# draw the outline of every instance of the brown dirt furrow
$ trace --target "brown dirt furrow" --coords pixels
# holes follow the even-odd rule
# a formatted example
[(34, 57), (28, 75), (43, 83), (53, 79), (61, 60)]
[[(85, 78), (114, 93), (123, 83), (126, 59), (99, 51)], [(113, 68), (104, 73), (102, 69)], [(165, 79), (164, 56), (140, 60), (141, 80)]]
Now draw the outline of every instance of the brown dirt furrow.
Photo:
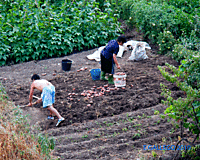
[[(161, 101), (166, 99), (161, 94), (160, 82), (172, 90), (172, 94), (175, 99), (185, 96), (175, 84), (170, 83), (164, 79), (158, 69), (157, 65), (164, 66), (166, 62), (175, 66), (180, 65), (171, 58), (163, 55), (156, 55), (158, 47), (148, 42), (152, 49), (147, 51), (148, 59), (141, 61), (127, 61), (133, 50), (129, 50), (124, 53), (122, 58), (117, 58), (122, 69), (114, 72), (125, 72), (127, 76), (125, 88), (120, 88), (116, 89), (114, 85), (107, 85), (108, 81), (92, 80), (90, 70), (96, 68), (101, 68), (99, 62), (88, 60), (86, 56), (95, 52), (98, 48), (63, 57), (23, 63), (4, 67), (0, 67), (0, 81), (6, 89), (9, 99), (16, 105), (28, 105), (31, 80), (31, 76), (35, 73), (39, 74), (41, 78), (49, 80), (56, 88), (56, 92), (55, 107), (66, 120), (58, 127), (55, 126), (57, 122), (57, 117), (53, 120), (47, 120), (48, 110), (41, 108), (42, 104), (35, 105), (31, 108), (27, 107), (22, 109), (24, 115), (30, 114), (30, 125), (38, 124), (42, 129), (38, 131), (34, 129), (34, 132), (41, 132), (55, 138), (56, 144), (54, 155), (59, 156), (62, 160), (69, 159), (134, 159), (138, 158), (151, 159), (152, 155), (152, 151), (143, 150), (143, 145), (166, 144), (175, 144), (180, 131), (180, 127), (175, 127), (174, 121), (171, 121), (169, 118), (163, 119), (161, 117), (167, 107), (161, 104)], [(141, 41), (145, 41), (139, 33), (134, 30), (125, 29), (127, 37), (137, 37), (133, 40)], [(156, 151), (156, 158), (163, 157), (169, 160), (176, 151)], [(66, 72), (62, 70), (62, 59), (69, 59), (73, 61), (70, 71)], [(102, 96), (98, 94), (102, 91), (97, 87), (101, 87), (106, 90)], [(40, 97), (40, 91), (34, 91), (34, 95)], [(191, 136), (189, 131), (185, 131), (184, 136)], [(86, 68), (85, 70), (78, 72), (80, 68)]]
[[(77, 132), (77, 133), (82, 132), (88, 132), (88, 130), (97, 129), (103, 127), (108, 127), (107, 125), (113, 124), (114, 125), (118, 125), (120, 124), (118, 123), (123, 121), (125, 123), (129, 122), (130, 120), (133, 121), (134, 119), (138, 119), (138, 120), (142, 118), (144, 119), (144, 117), (151, 116), (150, 119), (153, 115), (154, 117), (154, 111), (158, 110), (160, 114), (163, 113), (163, 112), (166, 107), (166, 106), (161, 105), (157, 105), (150, 108), (141, 109), (133, 112), (129, 112), (123, 113), (119, 115), (115, 115), (111, 117), (103, 118), (95, 119), (97, 120), (86, 121), (83, 123), (74, 123), (65, 127), (57, 128), (53, 128), (42, 132), (47, 133), (52, 136), (60, 136), (70, 134)], [(147, 123), (145, 122), (144, 124), (146, 125)], [(138, 117), (140, 116), (141, 118)], [(148, 119), (147, 121), (149, 121)]]
[[(131, 135), (130, 134), (129, 139), (133, 139), (133, 135), (139, 132), (140, 134), (140, 136), (147, 136), (155, 134), (167, 132), (163, 129), (174, 127), (169, 123), (168, 123), (162, 119), (159, 118), (155, 120), (149, 119), (143, 120), (145, 119), (141, 119), (142, 123), (147, 124), (142, 126), (143, 125), (139, 123), (141, 122), (134, 122), (134, 120), (133, 118), (132, 122), (126, 121), (124, 123), (122, 122), (116, 122), (115, 124), (111, 123), (107, 123), (107, 126), (101, 126), (101, 128), (90, 128), (86, 131), (82, 131), (84, 132), (78, 130), (72, 133), (68, 134), (65, 133), (64, 135), (60, 136), (55, 136), (53, 137), (57, 139), (57, 144), (70, 144), (74, 142), (80, 142), (78, 143), (92, 139), (96, 139), (106, 137), (113, 137), (118, 136), (124, 133), (129, 134), (130, 131)], [(147, 122), (150, 121), (150, 123)], [(148, 127), (151, 126), (153, 127)]]
[[(81, 146), (78, 142), (77, 146), (78, 147), (73, 149), (75, 150), (69, 150), (62, 145), (57, 148), (54, 153), (56, 155), (61, 155), (61, 159), (90, 159), (103, 158), (108, 159), (112, 157), (111, 155), (115, 155), (114, 157), (126, 159), (127, 158), (131, 158), (135, 159), (137, 156), (136, 152), (137, 152), (137, 154), (139, 149), (142, 153), (144, 146), (142, 145), (155, 145), (154, 141), (158, 141), (162, 142), (162, 138), (167, 136), (165, 135), (167, 134), (160, 134), (158, 135), (154, 135), (150, 137), (146, 138), (142, 138), (138, 140), (134, 141), (125, 141), (125, 143), (123, 139), (121, 139), (121, 143), (116, 142), (116, 143), (111, 144), (105, 143), (108, 141), (106, 140), (101, 140), (105, 142), (104, 143), (96, 141), (96, 146), (92, 148), (84, 147), (80, 150), (79, 150)], [(179, 133), (175, 133), (169, 136), (173, 138), (176, 137), (180, 134)], [(99, 158), (99, 154), (94, 154), (97, 153), (104, 153)], [(156, 145), (159, 145), (159, 143), (156, 143)]]

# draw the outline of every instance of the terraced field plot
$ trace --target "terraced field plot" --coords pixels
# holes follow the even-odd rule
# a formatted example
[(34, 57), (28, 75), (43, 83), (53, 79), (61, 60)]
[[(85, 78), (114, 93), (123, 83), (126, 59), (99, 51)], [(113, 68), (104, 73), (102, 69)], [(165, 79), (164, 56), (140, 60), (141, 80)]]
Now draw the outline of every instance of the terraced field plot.
[[(166, 107), (160, 103), (164, 99), (161, 95), (160, 83), (167, 85), (172, 91), (174, 99), (185, 95), (174, 85), (168, 82), (161, 75), (157, 67), (158, 65), (165, 66), (165, 61), (176, 66), (179, 65), (169, 57), (155, 54), (156, 50), (152, 46), (152, 50), (147, 50), (147, 54), (149, 58), (143, 61), (135, 62), (127, 60), (131, 53), (131, 50), (124, 53), (123, 58), (117, 58), (123, 70), (115, 70), (127, 73), (126, 87), (116, 89), (114, 85), (109, 85), (104, 81), (93, 81), (89, 71), (94, 68), (100, 68), (99, 62), (87, 60), (86, 56), (94, 52), (96, 49), (90, 50), (64, 57), (59, 58), (55, 58), (39, 61), (34, 61), (0, 68), (2, 84), (6, 87), (7, 92), (11, 100), (17, 105), (23, 105), (28, 104), (28, 99), (30, 88), (30, 79), (33, 73), (38, 73), (41, 77), (51, 81), (56, 88), (56, 98), (55, 107), (61, 114), (66, 119), (59, 127), (55, 127), (57, 120), (46, 120), (48, 114), (47, 110), (41, 108), (42, 104), (38, 104), (32, 107), (23, 108), (24, 114), (30, 114), (31, 125), (36, 124), (40, 125), (44, 134), (48, 133), (56, 139), (56, 147), (53, 154), (63, 159), (135, 159), (139, 158), (150, 159), (153, 155), (157, 158), (161, 156), (165, 159), (170, 159), (177, 153), (174, 151), (153, 150), (147, 150), (144, 145), (148, 146), (151, 145), (161, 146), (166, 145), (175, 145), (181, 128), (176, 128), (169, 119), (165, 118), (161, 115), (164, 111)], [(61, 66), (61, 60), (67, 58), (73, 61), (71, 70), (67, 72), (62, 71)], [(94, 96), (103, 89), (98, 87), (103, 87), (110, 92), (105, 91), (102, 96)], [(39, 92), (35, 91), (33, 95), (40, 96)], [(86, 67), (88, 69), (78, 72), (76, 71)], [(189, 132), (185, 131), (185, 135), (190, 136)], [(86, 97), (86, 93), (91, 95)]]

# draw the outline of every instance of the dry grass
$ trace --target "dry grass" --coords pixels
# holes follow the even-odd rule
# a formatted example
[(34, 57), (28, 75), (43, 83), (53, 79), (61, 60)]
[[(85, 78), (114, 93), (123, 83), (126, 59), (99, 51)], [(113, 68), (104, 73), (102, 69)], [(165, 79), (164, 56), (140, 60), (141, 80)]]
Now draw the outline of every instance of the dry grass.
[(12, 124), (10, 124), (6, 126), (4, 133), (1, 132), (0, 135), (1, 139), (0, 140), (0, 159), (10, 160), (13, 159), (19, 159), (34, 160), (36, 159), (41, 160), (43, 159), (41, 155), (41, 148), (39, 147), (40, 145), (31, 138), (30, 135), (26, 136), (25, 136), (22, 134), (20, 135), (15, 132), (16, 130), (16, 128), (14, 128), (13, 129)]
[[(28, 160), (37, 160), (50, 159), (48, 156), (43, 154), (42, 151), (41, 146), (38, 142), (37, 138), (35, 138), (33, 134), (31, 134), (27, 124), (26, 123), (18, 112), (19, 112), (19, 107), (18, 109), (10, 102), (8, 100), (5, 93), (4, 92), (3, 88), (0, 83), (0, 159), (3, 160), (25, 159)], [(16, 116), (20, 117), (21, 118), (16, 118)]]

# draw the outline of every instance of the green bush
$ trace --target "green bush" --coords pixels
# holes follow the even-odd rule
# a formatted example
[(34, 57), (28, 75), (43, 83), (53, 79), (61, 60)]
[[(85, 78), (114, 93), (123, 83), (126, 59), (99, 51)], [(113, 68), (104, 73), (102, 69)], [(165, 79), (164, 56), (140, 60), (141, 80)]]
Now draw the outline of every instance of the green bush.
[(177, 40), (184, 33), (188, 37), (191, 33), (192, 30), (197, 30), (196, 34), (199, 34), (199, 16), (196, 14), (189, 14), (176, 7), (172, 5), (169, 5), (165, 2), (160, 3), (158, 2), (150, 2), (145, 0), (135, 1), (129, 0), (125, 0), (122, 2), (122, 6), (125, 13), (128, 6), (130, 9), (129, 18), (131, 18), (131, 24), (136, 24), (137, 27), (149, 38), (155, 43), (157, 42), (157, 38), (161, 32), (162, 33), (165, 30), (170, 31)]
[(159, 52), (157, 52), (161, 54), (165, 54), (170, 51), (171, 51), (173, 47), (176, 42), (176, 41), (173, 35), (170, 31), (165, 31), (162, 33), (160, 33), (157, 39), (157, 43), (159, 46)]
[(195, 51), (187, 49), (186, 47), (180, 44), (175, 44), (173, 49), (172, 52), (168, 52), (171, 57), (177, 61), (182, 63), (181, 64), (180, 67), (179, 67), (181, 71), (185, 72), (187, 76), (186, 81), (186, 82), (194, 88), (196, 88), (200, 87), (200, 53), (199, 51)]
[(101, 12), (99, 8), (99, 4), (92, 0), (85, 2), (80, 1), (75, 3), (63, 3), (59, 5), (61, 3), (53, 3), (51, 4), (47, 1), (37, 0), (39, 1), (31, 0), (26, 0), (13, 2), (13, 1), (0, 2), (1, 7), (0, 8), (0, 66), (10, 63), (15, 63), (33, 60), (44, 59), (44, 58), (61, 56), (70, 54), (74, 51), (79, 51), (83, 49), (87, 49), (107, 44), (108, 40), (116, 38), (122, 31), (119, 27), (120, 24), (116, 20), (118, 15), (109, 8), (109, 3), (105, 3), (105, 12)]
[(168, 5), (172, 5), (177, 8), (178, 8), (187, 13), (192, 14), (195, 12), (199, 13), (200, 15), (200, 5), (199, 0), (147, 0), (148, 2), (159, 3), (161, 6), (163, 3), (167, 3)]
[[(122, 0), (121, 4), (121, 8), (120, 17), (125, 20), (128, 20), (131, 16), (131, 6), (136, 2), (129, 0)], [(129, 21), (130, 24), (132, 21)]]
[(187, 73), (187, 77), (186, 80), (188, 84), (194, 88), (200, 88), (200, 52), (195, 52), (197, 53), (191, 52), (194, 54), (189, 54), (186, 59), (182, 60), (181, 63), (180, 69), (186, 73)]
[(175, 44), (173, 49), (172, 52), (169, 53), (170, 56), (174, 59), (179, 62), (182, 60), (187, 58), (187, 56), (191, 54), (192, 56), (193, 52), (193, 51), (187, 49), (187, 48), (180, 44)]
[(199, 0), (166, 0), (164, 1), (171, 5), (176, 6), (174, 7), (182, 9), (184, 12), (191, 14), (192, 14), (196, 11), (195, 10), (199, 12), (196, 12), (200, 14), (200, 4)]
[(199, 51), (200, 49), (200, 34), (199, 37), (197, 32), (196, 34), (197, 29), (196, 32), (194, 29), (189, 36), (187, 36), (183, 34), (179, 39), (179, 43), (186, 47), (186, 48), (190, 50)]
[(178, 67), (178, 69), (172, 65), (168, 64), (166, 64), (173, 72), (175, 74), (170, 74), (164, 70), (166, 69), (158, 65), (159, 69), (164, 78), (169, 81), (173, 83), (176, 83), (177, 87), (185, 93), (185, 96), (174, 99), (171, 94), (171, 91), (168, 89), (162, 83), (161, 86), (162, 90), (162, 94), (166, 99), (163, 103), (169, 106), (168, 107), (165, 112), (169, 117), (174, 119), (179, 122), (181, 121), (180, 125), (181, 125), (185, 128), (189, 129), (192, 133), (197, 135), (198, 137), (200, 132), (199, 128), (200, 126), (199, 120), (200, 122), (200, 102), (199, 100), (200, 96), (200, 92), (199, 88), (197, 89), (193, 88), (184, 81), (182, 80), (187, 79), (187, 74), (179, 69)]

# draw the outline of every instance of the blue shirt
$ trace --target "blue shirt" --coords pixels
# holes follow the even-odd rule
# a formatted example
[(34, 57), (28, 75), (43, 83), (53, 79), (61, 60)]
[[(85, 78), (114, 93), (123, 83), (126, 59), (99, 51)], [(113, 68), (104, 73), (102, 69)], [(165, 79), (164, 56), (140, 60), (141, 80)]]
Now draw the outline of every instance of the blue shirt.
[(101, 51), (101, 54), (107, 59), (113, 59), (113, 54), (116, 54), (116, 56), (119, 51), (119, 45), (116, 40), (112, 40), (110, 41), (109, 41), (105, 48)]

